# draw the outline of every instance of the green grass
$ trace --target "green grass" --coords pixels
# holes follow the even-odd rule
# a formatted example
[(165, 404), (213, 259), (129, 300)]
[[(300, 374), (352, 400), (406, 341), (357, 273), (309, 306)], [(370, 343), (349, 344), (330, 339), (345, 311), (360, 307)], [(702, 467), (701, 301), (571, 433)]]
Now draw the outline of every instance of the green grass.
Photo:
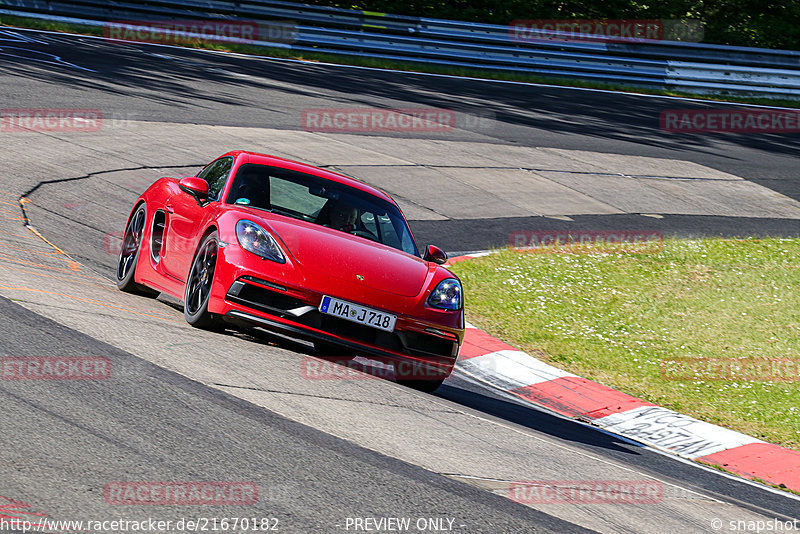
[[(651, 89), (620, 84), (614, 84), (519, 73), (461, 67), (438, 66), (405, 61), (353, 57), (328, 53), (302, 52), (292, 50), (246, 45), (214, 43), (199, 39), (194, 41), (179, 44), (186, 47), (247, 54), (285, 59), (292, 59), (423, 73), (441, 74), (453, 76), (543, 84), (627, 92), (703, 99), (712, 101), (744, 103), (765, 106), (775, 106), (795, 108), (800, 107), (800, 101), (796, 100), (749, 97), (704, 95), (687, 92)], [(103, 36), (103, 28), (99, 27), (48, 21), (34, 18), (0, 15), (0, 26), (6, 26), (99, 36)]]
[(793, 370), (800, 367), (800, 239), (711, 239), (695, 240), (665, 240), (662, 252), (651, 254), (540, 254), (505, 249), (491, 255), (456, 264), (452, 269), (464, 280), (468, 320), (491, 334), (554, 365), (656, 404), (800, 451), (800, 375), (788, 380), (755, 380), (753, 375), (735, 380), (714, 380), (707, 372), (697, 379), (675, 379), (661, 370), (662, 360), (677, 358), (707, 358), (734, 359), (742, 363), (770, 358), (794, 359)]

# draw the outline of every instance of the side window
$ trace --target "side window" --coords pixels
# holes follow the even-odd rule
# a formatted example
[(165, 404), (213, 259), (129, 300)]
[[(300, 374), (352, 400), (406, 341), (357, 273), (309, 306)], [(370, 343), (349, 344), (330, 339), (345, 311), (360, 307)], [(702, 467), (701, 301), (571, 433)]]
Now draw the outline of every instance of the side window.
[(214, 200), (218, 200), (219, 195), (225, 184), (234, 162), (233, 157), (224, 157), (210, 164), (196, 176), (205, 180), (209, 186), (209, 199)]

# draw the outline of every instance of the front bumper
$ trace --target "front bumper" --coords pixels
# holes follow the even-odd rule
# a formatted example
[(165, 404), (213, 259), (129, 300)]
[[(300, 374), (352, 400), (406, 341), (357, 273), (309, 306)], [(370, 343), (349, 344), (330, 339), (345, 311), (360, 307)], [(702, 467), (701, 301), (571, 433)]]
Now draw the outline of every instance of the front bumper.
[[(218, 270), (209, 310), (235, 323), (248, 323), (295, 337), (315, 341), (321, 341), (346, 346), (354, 352), (403, 363), (405, 369), (411, 369), (409, 379), (432, 380), (447, 378), (454, 367), (463, 337), (463, 311), (449, 312), (424, 308), (420, 313), (400, 313), (390, 309), (398, 318), (393, 332), (384, 331), (321, 313), (318, 308), (324, 293), (303, 286), (296, 273), (286, 272), (284, 266), (255, 260), (261, 272), (271, 269), (276, 271), (269, 281), (266, 274), (254, 274), (253, 256), (229, 246), (224, 249), (226, 269)], [(373, 307), (376, 301), (367, 297), (354, 298), (350, 292), (340, 287), (335, 287), (344, 294), (334, 291), (327, 294)], [(424, 301), (424, 296), (402, 299), (406, 309), (420, 308), (419, 301)], [(289, 285), (285, 281), (301, 283)]]

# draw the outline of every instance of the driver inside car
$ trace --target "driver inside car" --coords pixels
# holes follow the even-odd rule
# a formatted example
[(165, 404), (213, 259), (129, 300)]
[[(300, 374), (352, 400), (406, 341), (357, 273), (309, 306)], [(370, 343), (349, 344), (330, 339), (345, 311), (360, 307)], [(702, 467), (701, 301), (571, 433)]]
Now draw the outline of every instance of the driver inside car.
[(268, 182), (262, 175), (254, 171), (246, 169), (237, 175), (232, 191), (237, 191), (233, 196), (235, 204), (246, 205), (257, 208), (270, 209)]
[(333, 205), (329, 213), (329, 218), (330, 224), (325, 225), (342, 231), (349, 232), (356, 230), (355, 224), (357, 216), (357, 209), (341, 201), (339, 201)]

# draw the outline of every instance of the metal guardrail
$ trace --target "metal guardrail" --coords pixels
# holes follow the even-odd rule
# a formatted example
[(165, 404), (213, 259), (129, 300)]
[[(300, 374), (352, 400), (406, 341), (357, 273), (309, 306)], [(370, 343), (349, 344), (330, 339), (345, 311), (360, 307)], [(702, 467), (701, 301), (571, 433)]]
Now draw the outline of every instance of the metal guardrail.
[(581, 40), (559, 32), (530, 32), (525, 40), (512, 39), (507, 26), (413, 17), (269, 0), (226, 1), (222, 0), (77, 0), (70, 2), (43, 0), (3, 0), (0, 13), (55, 19), (69, 18), (96, 25), (111, 21), (204, 20), (292, 21), (291, 38), (275, 41), (266, 36), (249, 43), (291, 49), (461, 67), (505, 71), (694, 92), (797, 99), (800, 95), (800, 52), (715, 45), (690, 42), (580, 36)]

